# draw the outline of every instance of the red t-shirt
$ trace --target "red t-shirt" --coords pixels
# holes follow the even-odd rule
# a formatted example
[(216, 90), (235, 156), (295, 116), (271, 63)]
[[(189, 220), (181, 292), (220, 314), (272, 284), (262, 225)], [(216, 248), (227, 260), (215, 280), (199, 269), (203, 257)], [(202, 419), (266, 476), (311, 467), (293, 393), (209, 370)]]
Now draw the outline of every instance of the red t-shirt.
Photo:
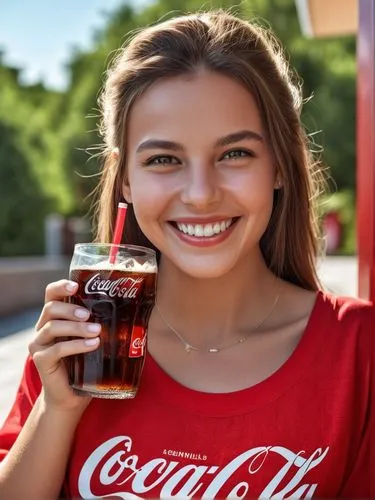
[[(101, 498), (105, 496), (124, 499), (145, 498), (285, 498), (337, 497), (358, 498), (375, 497), (374, 438), (369, 432), (374, 430), (374, 409), (369, 406), (374, 400), (374, 344), (375, 310), (370, 304), (352, 299), (339, 299), (320, 292), (302, 339), (286, 363), (267, 379), (248, 389), (225, 394), (203, 393), (186, 388), (169, 377), (148, 354), (141, 389), (134, 400), (92, 400), (78, 425), (66, 475), (66, 495), (70, 498)], [(0, 457), (4, 456), (16, 438), (40, 390), (40, 380), (33, 364), (29, 359), (13, 408), (0, 434)]]

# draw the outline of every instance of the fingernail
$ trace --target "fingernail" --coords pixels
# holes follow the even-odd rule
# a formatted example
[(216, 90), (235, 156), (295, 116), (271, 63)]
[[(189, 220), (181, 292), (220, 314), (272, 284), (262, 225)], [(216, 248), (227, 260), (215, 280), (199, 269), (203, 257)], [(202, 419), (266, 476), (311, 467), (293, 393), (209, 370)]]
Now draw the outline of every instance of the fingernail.
[(66, 289), (68, 292), (72, 292), (77, 288), (78, 284), (72, 281), (69, 281), (66, 285)]
[(86, 310), (82, 308), (79, 308), (74, 311), (74, 315), (78, 318), (83, 319), (87, 318), (89, 316), (89, 312)]
[(99, 333), (101, 329), (101, 325), (96, 323), (89, 323), (91, 324), (87, 324), (86, 327), (87, 331), (93, 333)]
[(93, 346), (97, 344), (98, 344), (99, 340), (99, 338), (97, 337), (95, 338), (89, 339), (85, 339), (84, 342), (86, 346)]

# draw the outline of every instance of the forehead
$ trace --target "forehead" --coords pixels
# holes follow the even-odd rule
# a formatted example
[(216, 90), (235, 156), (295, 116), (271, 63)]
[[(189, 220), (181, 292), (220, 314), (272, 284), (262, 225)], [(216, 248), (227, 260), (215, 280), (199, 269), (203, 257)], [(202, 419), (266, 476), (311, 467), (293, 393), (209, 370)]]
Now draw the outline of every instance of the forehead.
[(262, 134), (262, 126), (260, 114), (252, 94), (240, 83), (234, 79), (222, 74), (205, 71), (193, 75), (164, 79), (157, 82), (150, 87), (137, 99), (132, 108), (128, 120), (128, 144), (129, 148), (145, 138), (174, 138), (182, 142), (199, 139), (214, 140), (221, 136), (241, 130), (249, 129)]

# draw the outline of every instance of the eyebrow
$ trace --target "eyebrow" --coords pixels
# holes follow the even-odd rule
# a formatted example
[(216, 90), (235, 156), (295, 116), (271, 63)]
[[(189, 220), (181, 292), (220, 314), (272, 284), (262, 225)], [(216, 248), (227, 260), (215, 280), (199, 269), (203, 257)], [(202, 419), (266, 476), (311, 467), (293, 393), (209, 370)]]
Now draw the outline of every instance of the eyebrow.
[[(215, 143), (215, 147), (220, 147), (227, 146), (231, 144), (239, 142), (243, 140), (254, 140), (263, 143), (263, 137), (256, 132), (249, 130), (242, 130), (225, 136), (218, 139)], [(136, 153), (140, 153), (146, 150), (153, 149), (160, 149), (169, 150), (177, 152), (181, 152), (186, 149), (180, 144), (172, 141), (167, 140), (153, 139), (148, 139), (140, 144), (137, 149)]]
[(263, 143), (263, 139), (261, 135), (256, 132), (249, 130), (241, 130), (243, 131), (236, 132), (223, 137), (217, 140), (214, 147), (225, 146), (244, 140), (255, 140), (259, 142)]
[(163, 149), (170, 150), (178, 152), (180, 151), (184, 151), (184, 147), (180, 144), (172, 141), (155, 139), (148, 139), (140, 144), (138, 147), (136, 152), (138, 153), (151, 149)]

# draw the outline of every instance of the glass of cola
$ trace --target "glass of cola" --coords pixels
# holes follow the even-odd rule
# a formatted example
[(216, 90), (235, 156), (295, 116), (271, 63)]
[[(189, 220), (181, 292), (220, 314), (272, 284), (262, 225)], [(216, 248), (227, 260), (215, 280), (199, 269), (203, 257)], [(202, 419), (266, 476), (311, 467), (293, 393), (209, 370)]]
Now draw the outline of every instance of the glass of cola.
[[(100, 344), (96, 351), (66, 357), (66, 363), (70, 385), (77, 394), (88, 395), (101, 398), (122, 399), (135, 397), (140, 383), (145, 357), (146, 341), (148, 321), (155, 302), (157, 266), (156, 255), (153, 250), (139, 246), (123, 245), (116, 245), (115, 253), (112, 244), (89, 243), (76, 244), (70, 268), (70, 279), (78, 283), (79, 287), (76, 294), (70, 298), (70, 302), (88, 309), (91, 313), (88, 321), (101, 323)], [(110, 257), (116, 255), (114, 264)]]

